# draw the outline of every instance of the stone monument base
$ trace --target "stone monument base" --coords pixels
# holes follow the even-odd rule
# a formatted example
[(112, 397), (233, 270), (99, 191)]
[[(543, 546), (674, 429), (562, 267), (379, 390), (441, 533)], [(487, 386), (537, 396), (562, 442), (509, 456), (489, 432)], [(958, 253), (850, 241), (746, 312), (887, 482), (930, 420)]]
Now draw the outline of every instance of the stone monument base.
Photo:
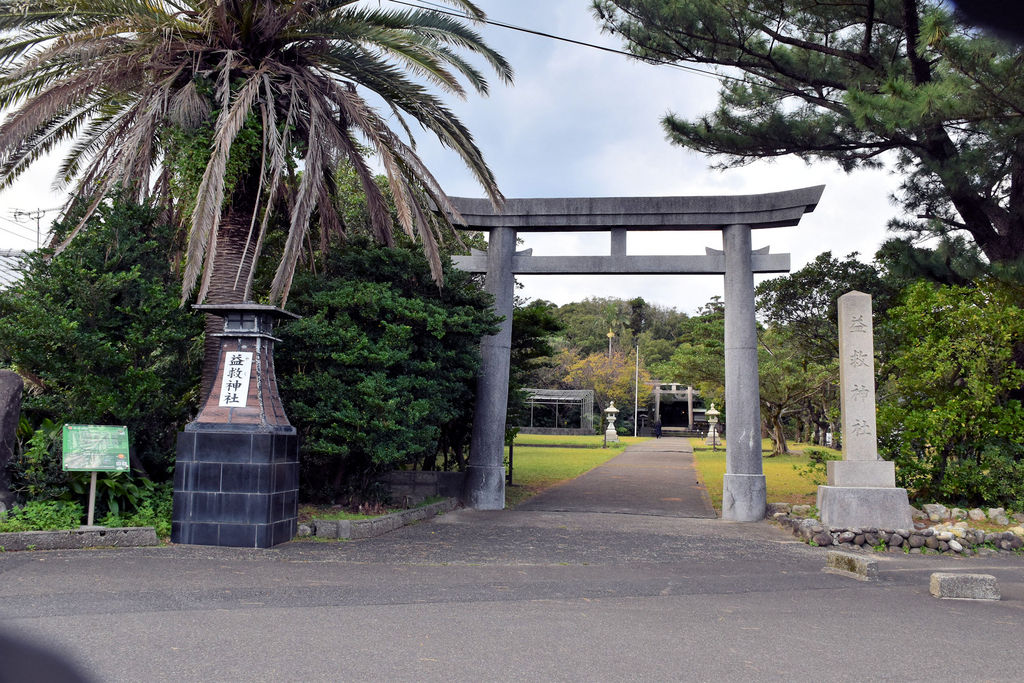
[(894, 462), (882, 460), (841, 460), (841, 461), (827, 461), (827, 477), (828, 485), (834, 487), (859, 487), (896, 488)]
[(766, 477), (762, 474), (733, 474), (725, 473), (723, 480), (723, 496), (722, 519), (746, 522), (750, 521), (759, 521), (765, 518), (766, 510)]
[(298, 460), (296, 430), (290, 427), (269, 432), (226, 425), (196, 427), (193, 422), (179, 435), (173, 489), (172, 542), (199, 545), (266, 548), (291, 540), (297, 529)]
[(840, 528), (855, 528), (913, 529), (910, 505), (906, 489), (889, 487), (818, 486), (817, 503), (820, 520), (823, 525)]

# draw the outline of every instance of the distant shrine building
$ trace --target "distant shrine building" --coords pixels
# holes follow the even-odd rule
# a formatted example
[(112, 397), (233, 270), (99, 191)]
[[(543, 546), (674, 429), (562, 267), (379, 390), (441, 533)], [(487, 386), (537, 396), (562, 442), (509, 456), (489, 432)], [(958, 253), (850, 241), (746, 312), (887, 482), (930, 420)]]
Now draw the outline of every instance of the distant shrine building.
[(652, 400), (653, 404), (650, 414), (651, 423), (660, 420), (664, 429), (669, 430), (677, 429), (703, 433), (707, 431), (706, 408), (698, 391), (691, 386), (674, 383), (666, 383), (657, 380), (649, 383), (653, 393)]
[[(595, 411), (594, 392), (590, 390), (574, 390), (526, 388), (528, 410), (518, 427), (521, 434), (579, 435), (593, 435), (602, 422), (600, 414)], [(652, 396), (648, 403), (638, 406), (637, 412), (638, 432), (639, 436), (652, 436), (654, 423), (660, 421), (664, 430), (670, 434), (703, 436), (707, 431), (706, 406), (697, 389), (685, 384), (656, 380), (645, 383), (651, 388)], [(627, 406), (622, 412), (621, 420), (631, 425), (633, 416)]]

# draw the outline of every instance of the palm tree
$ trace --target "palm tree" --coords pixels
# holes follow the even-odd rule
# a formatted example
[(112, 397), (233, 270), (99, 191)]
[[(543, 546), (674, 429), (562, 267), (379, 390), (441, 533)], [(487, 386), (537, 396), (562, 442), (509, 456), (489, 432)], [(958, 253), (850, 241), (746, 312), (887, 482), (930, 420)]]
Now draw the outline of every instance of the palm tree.
[[(368, 148), (384, 168), (402, 229), (420, 238), (439, 280), (441, 271), (435, 235), (440, 223), (461, 220), (457, 211), (417, 154), (407, 119), (419, 124), (460, 155), (496, 207), (503, 201), (496, 182), (469, 132), (439, 97), (467, 95), (463, 82), (485, 96), (489, 90), (485, 77), (463, 55), (481, 57), (503, 82), (511, 83), (511, 67), (455, 14), (480, 22), (485, 14), (469, 0), (443, 0), (449, 9), (386, 9), (379, 3), (333, 0), (0, 0), (0, 109), (9, 113), (0, 130), (0, 188), (7, 186), (44, 153), (66, 150), (56, 185), (72, 191), (89, 216), (116, 183), (130, 187), (142, 198), (156, 193), (188, 223), (182, 299), (232, 304), (251, 300), (255, 267), (274, 213), (286, 214), (287, 235), (268, 300), (283, 305), (311, 226), (317, 227), (321, 247), (344, 229), (331, 198), (335, 169), (343, 160), (353, 164), (365, 192), (376, 237), (389, 244), (393, 224), (388, 204), (365, 157)], [(85, 225), (84, 219), (55, 248), (60, 251)]]

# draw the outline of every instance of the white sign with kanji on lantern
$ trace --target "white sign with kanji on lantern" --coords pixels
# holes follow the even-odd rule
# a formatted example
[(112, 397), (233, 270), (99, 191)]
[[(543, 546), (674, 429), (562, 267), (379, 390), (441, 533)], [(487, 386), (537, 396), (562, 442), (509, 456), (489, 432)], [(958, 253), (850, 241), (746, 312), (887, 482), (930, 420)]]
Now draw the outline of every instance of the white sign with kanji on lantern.
[(227, 352), (225, 359), (220, 394), (219, 407), (245, 407), (247, 402), (253, 357), (253, 352)]

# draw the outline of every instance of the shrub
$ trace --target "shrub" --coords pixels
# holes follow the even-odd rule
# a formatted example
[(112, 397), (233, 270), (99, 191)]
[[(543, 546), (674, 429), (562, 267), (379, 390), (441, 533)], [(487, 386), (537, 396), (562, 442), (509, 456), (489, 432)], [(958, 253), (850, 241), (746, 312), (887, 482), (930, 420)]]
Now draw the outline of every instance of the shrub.
[(801, 476), (808, 479), (815, 485), (825, 485), (827, 481), (827, 461), (842, 460), (842, 455), (833, 451), (817, 448), (809, 447), (804, 449), (804, 453), (808, 458), (808, 462), (804, 464), (794, 464), (793, 467)]
[(0, 532), (14, 532), (40, 530), (58, 530), (78, 528), (81, 524), (85, 513), (83, 507), (79, 502), (69, 501), (30, 501), (23, 506), (15, 508), (0, 518)]
[[(54, 257), (48, 248), (28, 256), (21, 281), (0, 293), (0, 363), (16, 369), (27, 381), (22, 411), (29, 423), (27, 431), (50, 433), (50, 426), (59, 423), (111, 424), (128, 426), (133, 468), (158, 481), (167, 478), (173, 459), (177, 432), (195, 411), (201, 353), (202, 319), (180, 305), (180, 282), (175, 267), (178, 249), (174, 229), (159, 222), (156, 209), (116, 196), (106, 201), (64, 252)], [(59, 471), (59, 448), (52, 439), (44, 449), (44, 435), (29, 443), (12, 467), (12, 486), (23, 499), (55, 499), (67, 493), (68, 481)], [(59, 238), (78, 223), (74, 215), (53, 228)]]
[(275, 350), (278, 380), (287, 413), (300, 432), (300, 480), (304, 500), (333, 501), (351, 494), (372, 495), (375, 476), (381, 471), (416, 462), (432, 465), (442, 444), (453, 448), (469, 434), (481, 335), (493, 331), (493, 315), (489, 310), (489, 299), (465, 273), (448, 269), (444, 288), (439, 290), (431, 279), (427, 262), (417, 247), (381, 247), (362, 239), (351, 239), (343, 249), (332, 252), (319, 273), (297, 273), (290, 301), (302, 318), (278, 329), (283, 342)]
[(100, 521), (101, 525), (111, 527), (130, 527), (153, 526), (159, 537), (169, 537), (171, 532), (172, 500), (172, 486), (170, 482), (152, 487), (138, 502), (134, 510), (130, 513), (121, 512), (121, 514), (109, 513)]
[(901, 306), (890, 311), (890, 323), (897, 338), (905, 341), (894, 353), (889, 374), (881, 385), (883, 398), (879, 406), (879, 447), (885, 458), (896, 461), (899, 484), (915, 492), (918, 499), (966, 505), (1017, 506), (1024, 497), (1024, 413), (1019, 391), (1024, 382), (1024, 370), (1017, 361), (1024, 346), (1024, 311), (1019, 304), (1021, 293), (1003, 284), (983, 280), (974, 287), (940, 287), (922, 282), (909, 288)]

